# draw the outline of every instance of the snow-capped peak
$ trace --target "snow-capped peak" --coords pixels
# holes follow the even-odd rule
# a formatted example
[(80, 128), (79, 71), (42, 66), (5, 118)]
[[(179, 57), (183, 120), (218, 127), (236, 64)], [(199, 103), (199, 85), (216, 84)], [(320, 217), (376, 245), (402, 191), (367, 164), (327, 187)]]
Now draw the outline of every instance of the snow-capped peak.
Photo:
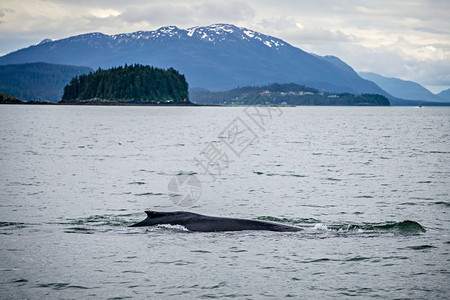
[[(93, 37), (104, 37), (112, 39), (116, 43), (122, 44), (120, 43), (130, 44), (135, 42), (139, 42), (143, 46), (146, 40), (162, 40), (166, 38), (187, 39), (195, 39), (214, 44), (223, 43), (234, 41), (259, 43), (270, 48), (278, 50), (281, 46), (286, 46), (287, 44), (281, 40), (274, 37), (262, 34), (253, 30), (228, 24), (213, 24), (208, 26), (198, 26), (185, 29), (178, 28), (177, 26), (165, 26), (153, 31), (139, 31), (131, 33), (124, 33), (107, 36), (100, 33), (92, 33), (80, 35), (72, 38), (79, 39), (83, 39)], [(50, 40), (45, 40), (40, 43), (42, 43), (52, 41)]]

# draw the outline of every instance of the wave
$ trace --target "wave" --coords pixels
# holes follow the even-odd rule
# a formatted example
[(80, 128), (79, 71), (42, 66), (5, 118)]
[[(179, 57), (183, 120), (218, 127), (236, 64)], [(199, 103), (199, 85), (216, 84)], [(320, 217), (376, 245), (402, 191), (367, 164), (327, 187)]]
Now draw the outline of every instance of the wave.
[(290, 173), (266, 173), (259, 171), (253, 171), (254, 174), (259, 175), (273, 176), (290, 177), (306, 177), (306, 175)]
[(316, 230), (327, 231), (332, 231), (341, 233), (348, 232), (368, 232), (366, 233), (375, 232), (390, 232), (400, 234), (417, 234), (426, 232), (425, 228), (422, 225), (415, 221), (407, 220), (399, 222), (393, 221), (377, 223), (363, 223), (359, 224), (355, 223), (335, 223), (327, 224), (313, 218), (280, 218), (267, 216), (257, 217), (258, 220), (262, 220), (287, 224), (294, 225), (301, 227), (312, 228)]
[(328, 228), (339, 232), (340, 231), (353, 232), (351, 231), (374, 232), (391, 232), (401, 234), (417, 234), (421, 233), (426, 232), (425, 228), (420, 224), (418, 222), (409, 220), (399, 222), (391, 221), (392, 222), (374, 223), (352, 224), (332, 224), (327, 226)]
[(16, 222), (0, 222), (0, 235), (11, 235), (13, 234), (15, 230), (20, 230), (26, 228), (30, 226), (37, 225), (35, 224), (26, 223)]
[(434, 202), (435, 205), (442, 205), (448, 207), (450, 207), (450, 202), (438, 201), (439, 202)]
[(27, 226), (27, 224), (18, 222), (0, 222), (0, 228), (7, 227), (22, 228)]
[(294, 225), (305, 224), (309, 224), (320, 223), (320, 220), (319, 220), (312, 218), (298, 218), (294, 219), (288, 218), (281, 218), (269, 216), (260, 216), (262, 217), (257, 217), (257, 220), (267, 221), (281, 223)]
[(64, 225), (87, 226), (105, 226), (122, 227), (131, 225), (136, 220), (130, 220), (131, 218), (135, 218), (142, 217), (142, 213), (138, 213), (134, 214), (125, 214), (115, 215), (111, 214), (101, 215), (95, 215), (84, 218), (73, 219), (69, 219), (68, 222), (60, 223)]

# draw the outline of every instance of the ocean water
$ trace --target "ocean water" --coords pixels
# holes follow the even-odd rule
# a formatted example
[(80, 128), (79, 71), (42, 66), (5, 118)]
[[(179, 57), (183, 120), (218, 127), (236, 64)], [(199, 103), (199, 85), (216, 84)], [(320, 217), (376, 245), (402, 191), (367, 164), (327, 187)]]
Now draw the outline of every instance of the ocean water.
[[(319, 298), (450, 299), (449, 278), (450, 248), (450, 109), (443, 107), (296, 107), (273, 108), (253, 107), (118, 107), (1, 105), (0, 113), (0, 298), (5, 299), (142, 299), (237, 298), (242, 299)], [(204, 233), (190, 232), (175, 226), (132, 228), (128, 226), (145, 218), (144, 210), (168, 211), (185, 210), (210, 215), (268, 220), (304, 227), (303, 232), (287, 233), (257, 231)], [(169, 183), (180, 176), (196, 177), (199, 181), (189, 203), (174, 201)]]

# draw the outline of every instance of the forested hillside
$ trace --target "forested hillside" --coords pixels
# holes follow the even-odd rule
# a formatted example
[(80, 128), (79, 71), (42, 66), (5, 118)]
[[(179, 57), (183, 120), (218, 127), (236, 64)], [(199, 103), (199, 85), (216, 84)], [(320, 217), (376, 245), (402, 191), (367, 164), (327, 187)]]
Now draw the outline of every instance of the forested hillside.
[(166, 70), (153, 67), (135, 64), (130, 66), (126, 65), (105, 70), (101, 69), (87, 75), (78, 76), (72, 79), (68, 85), (64, 88), (63, 103), (124, 103), (147, 104), (159, 104), (163, 103), (172, 104), (185, 104), (189, 103), (188, 96), (188, 85), (184, 76), (172, 68)]
[(390, 105), (389, 100), (384, 96), (376, 94), (364, 94), (358, 95), (347, 93), (330, 93), (322, 92), (316, 89), (292, 83), (290, 84), (274, 84), (262, 86), (250, 86), (237, 88), (229, 91), (221, 92), (211, 92), (204, 90), (195, 90), (191, 91), (191, 100), (195, 103), (202, 104), (225, 105), (250, 105), (254, 104), (277, 105), (343, 105), (356, 106), (386, 106)]
[(23, 102), (21, 101), (15, 97), (7, 94), (1, 93), (0, 94), (0, 104), (20, 104)]
[(56, 102), (60, 101), (63, 94), (64, 86), (68, 84), (73, 77), (83, 74), (91, 72), (92, 68), (64, 65), (41, 63), (27, 63), (23, 64), (0, 65), (0, 92), (12, 95), (24, 101), (47, 101)]

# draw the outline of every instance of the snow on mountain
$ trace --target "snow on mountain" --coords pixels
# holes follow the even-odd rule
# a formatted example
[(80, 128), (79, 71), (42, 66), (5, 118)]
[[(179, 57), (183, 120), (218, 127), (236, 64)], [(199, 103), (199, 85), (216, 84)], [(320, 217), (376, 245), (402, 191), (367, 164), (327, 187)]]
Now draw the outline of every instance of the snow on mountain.
[[(177, 26), (166, 26), (153, 31), (139, 31), (131, 33), (124, 33), (112, 35), (106, 35), (98, 32), (79, 35), (68, 38), (70, 40), (78, 40), (89, 39), (97, 37), (107, 38), (118, 43), (128, 43), (140, 40), (151, 40), (155, 41), (164, 39), (165, 38), (177, 38), (181, 40), (192, 39), (199, 39), (214, 44), (222, 42), (226, 42), (232, 40), (237, 40), (258, 42), (270, 48), (278, 49), (281, 47), (286, 46), (286, 43), (281, 40), (271, 36), (265, 35), (249, 29), (228, 24), (215, 24), (202, 27), (198, 26), (185, 29), (178, 28)], [(50, 41), (46, 39), (45, 42)]]

